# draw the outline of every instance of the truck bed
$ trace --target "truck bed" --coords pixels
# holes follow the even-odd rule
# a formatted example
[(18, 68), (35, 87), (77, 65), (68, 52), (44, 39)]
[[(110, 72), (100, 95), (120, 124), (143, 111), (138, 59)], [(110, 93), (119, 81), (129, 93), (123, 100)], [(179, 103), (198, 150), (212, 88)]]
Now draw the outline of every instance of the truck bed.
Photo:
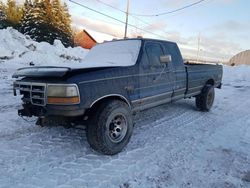
[(193, 64), (188, 63), (190, 64), (185, 64), (185, 66), (187, 74), (187, 86), (186, 97), (189, 97), (200, 94), (201, 91), (204, 86), (207, 82), (211, 82), (217, 88), (221, 86), (222, 72), (222, 65), (214, 64), (203, 64), (191, 63)]

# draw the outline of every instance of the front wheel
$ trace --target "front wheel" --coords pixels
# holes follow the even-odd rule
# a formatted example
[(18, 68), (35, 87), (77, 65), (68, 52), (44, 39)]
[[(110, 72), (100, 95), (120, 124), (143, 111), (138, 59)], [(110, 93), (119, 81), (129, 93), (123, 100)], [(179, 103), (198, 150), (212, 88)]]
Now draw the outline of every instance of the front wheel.
[(109, 155), (113, 155), (119, 153), (126, 146), (129, 141), (133, 131), (133, 124), (131, 111), (126, 103), (118, 100), (111, 101), (107, 101), (98, 106), (96, 111), (90, 118), (89, 123), (87, 127), (87, 133), (86, 131), (88, 141), (91, 147), (97, 151)]
[(214, 87), (210, 85), (206, 85), (203, 90), (201, 94), (197, 96), (196, 97), (196, 107), (202, 111), (208, 111), (210, 110), (212, 106), (214, 101), (215, 95)]

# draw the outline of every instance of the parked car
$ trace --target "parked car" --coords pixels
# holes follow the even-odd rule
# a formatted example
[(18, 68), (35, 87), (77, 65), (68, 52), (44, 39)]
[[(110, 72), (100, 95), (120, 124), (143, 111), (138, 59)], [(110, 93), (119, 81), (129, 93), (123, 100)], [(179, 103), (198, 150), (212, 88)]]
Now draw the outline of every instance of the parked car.
[(20, 116), (34, 116), (38, 117), (38, 124), (43, 125), (45, 120), (52, 117), (60, 118), (64, 118), (71, 122), (78, 121), (87, 121), (87, 140), (92, 148), (102, 153), (110, 155), (116, 154), (122, 150), (128, 143), (133, 131), (133, 119), (132, 114), (140, 111), (146, 109), (185, 98), (196, 97), (196, 107), (202, 111), (209, 111), (213, 104), (215, 95), (214, 88), (221, 88), (222, 74), (222, 65), (198, 64), (184, 64), (180, 51), (176, 43), (165, 41), (149, 39), (127, 39), (125, 40), (118, 40), (99, 44), (92, 48), (83, 62), (75, 65), (56, 67), (58, 66), (44, 67), (29, 67), (18, 69), (13, 77), (17, 78), (13, 85), (15, 95), (18, 89), (22, 97), (23, 105), (23, 109), (17, 111)]

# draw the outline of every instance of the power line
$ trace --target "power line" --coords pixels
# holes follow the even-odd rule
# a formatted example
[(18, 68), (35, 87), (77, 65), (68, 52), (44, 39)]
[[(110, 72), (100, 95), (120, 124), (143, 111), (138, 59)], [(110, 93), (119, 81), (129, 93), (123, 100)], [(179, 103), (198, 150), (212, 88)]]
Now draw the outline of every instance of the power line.
[[(191, 7), (201, 3), (207, 0), (200, 0), (198, 1), (197, 1), (193, 3), (186, 5), (177, 9), (176, 9), (169, 11), (157, 14), (143, 14), (129, 13), (129, 15), (139, 20), (141, 20), (137, 17), (134, 16), (147, 17), (154, 17), (161, 16), (174, 13)], [(123, 13), (126, 14), (126, 12), (116, 7), (105, 2), (101, 0), (95, 0), (98, 2), (107, 6)]]
[(170, 14), (186, 9), (201, 3), (207, 0), (200, 0), (198, 1), (197, 1), (193, 3), (187, 5), (180, 8), (165, 12), (164, 12), (157, 14), (140, 14), (130, 13), (130, 15), (138, 16), (143, 17), (156, 17), (165, 15)]
[(126, 11), (123, 10), (118, 8), (103, 1), (99, 0), (94, 0), (109, 7), (119, 11), (125, 14), (126, 14)]
[[(94, 0), (98, 2), (99, 2), (99, 3), (111, 8), (120, 12), (126, 14), (126, 11), (123, 11), (123, 10), (116, 7), (105, 2), (101, 0)], [(151, 26), (152, 24), (143, 20), (142, 19), (137, 17), (137, 16), (132, 15), (129, 13), (128, 15), (136, 20), (140, 21), (141, 22), (147, 26)], [(169, 33), (163, 30), (162, 30), (165, 34), (169, 34)]]
[[(151, 26), (153, 24), (148, 22), (147, 22), (144, 20), (136, 16), (144, 16), (139, 14), (137, 15), (138, 14), (129, 13), (129, 16), (141, 22), (147, 26)], [(120, 12), (126, 14), (126, 11), (123, 11), (123, 10), (116, 7), (112, 5), (101, 0), (94, 0), (98, 2), (99, 2), (99, 3), (111, 8)], [(169, 13), (168, 14), (176, 12), (190, 7), (200, 3), (206, 0), (201, 0), (196, 2), (185, 6), (177, 9), (175, 10), (170, 11), (166, 13), (164, 14), (166, 14)], [(164, 30), (161, 31), (165, 33), (166, 34), (170, 34)], [(145, 15), (149, 17), (151, 15)], [(162, 12), (161, 14), (163, 14)]]
[[(121, 23), (125, 24), (127, 23), (123, 21), (109, 15), (101, 12), (99, 11), (84, 5), (80, 3), (76, 2), (73, 0), (68, 0), (71, 2), (77, 5), (92, 11), (101, 15), (109, 18)], [(162, 38), (166, 38), (166, 37), (152, 32), (142, 28), (140, 28), (134, 25), (128, 23), (128, 26), (135, 28), (142, 31), (156, 36)]]
[[(143, 14), (129, 13), (129, 15), (139, 20), (139, 18), (134, 16), (138, 16), (151, 17), (160, 16), (173, 13), (186, 9), (201, 3), (207, 0), (200, 0), (198, 1), (197, 1), (193, 3), (186, 5), (177, 9), (176, 9), (169, 11), (157, 14)], [(95, 0), (98, 2), (107, 6), (123, 13), (125, 14), (127, 13), (123, 10), (116, 7), (105, 2), (101, 0)]]
[[(126, 14), (126, 11), (123, 11), (123, 10), (116, 7), (112, 5), (110, 5), (110, 4), (100, 0), (95, 0), (98, 2), (104, 5), (120, 12)], [(129, 12), (128, 15), (136, 20), (138, 20), (147, 26), (151, 26), (152, 24), (143, 20), (143, 19), (136, 17), (138, 16), (131, 15)], [(165, 31), (163, 31), (164, 33), (168, 34), (170, 34)]]
[[(86, 15), (88, 16), (85, 15), (84, 17), (88, 19), (94, 19), (103, 23), (111, 24), (117, 26), (117, 27), (122, 26), (124, 25), (122, 24), (114, 24), (114, 22), (105, 20), (104, 18), (95, 18), (97, 17)], [(107, 34), (113, 37), (119, 37), (117, 34), (104, 32), (103, 31), (99, 31), (100, 33)], [(78, 15), (74, 15), (73, 17), (77, 16)], [(73, 24), (76, 25), (78, 24)], [(91, 30), (91, 27), (90, 28)]]
[(108, 15), (109, 14), (106, 14), (96, 10), (84, 5), (79, 3), (72, 0), (68, 0), (71, 2), (77, 5), (92, 11), (99, 14), (109, 18), (117, 21), (124, 24), (126, 23), (118, 19)]
[[(94, 0), (106, 6), (118, 11), (123, 13), (126, 14), (126, 11), (122, 11), (124, 10), (118, 8), (103, 1), (99, 0)], [(129, 12), (129, 16), (133, 17), (133, 18), (138, 20), (143, 23), (147, 25), (151, 25), (152, 24), (148, 23), (145, 21), (133, 15), (132, 16)]]

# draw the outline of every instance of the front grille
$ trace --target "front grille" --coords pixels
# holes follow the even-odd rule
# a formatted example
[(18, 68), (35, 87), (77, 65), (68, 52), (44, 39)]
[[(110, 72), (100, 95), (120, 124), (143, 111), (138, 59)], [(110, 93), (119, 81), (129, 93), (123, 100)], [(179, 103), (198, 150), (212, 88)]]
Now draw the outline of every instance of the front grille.
[(23, 96), (22, 100), (25, 102), (29, 102), (34, 105), (43, 106), (47, 105), (46, 104), (46, 84), (42, 83), (28, 82), (15, 82), (14, 85), (14, 90), (19, 90), (21, 95), (23, 95)]

